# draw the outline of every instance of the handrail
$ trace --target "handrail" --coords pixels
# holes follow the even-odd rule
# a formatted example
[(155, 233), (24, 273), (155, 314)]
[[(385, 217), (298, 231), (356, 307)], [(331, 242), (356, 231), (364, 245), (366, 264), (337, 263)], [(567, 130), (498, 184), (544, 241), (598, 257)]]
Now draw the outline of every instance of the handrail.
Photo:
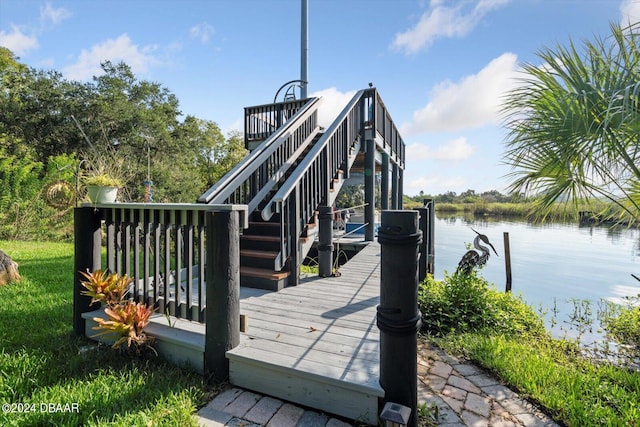
[[(262, 211), (262, 216), (264, 220), (269, 220), (274, 213), (280, 211), (282, 203), (291, 193), (313, 166), (317, 164), (319, 158), (326, 149), (327, 145), (337, 137), (343, 136), (349, 139), (349, 136), (354, 140), (360, 130), (358, 120), (350, 124), (357, 127), (356, 132), (352, 132), (351, 135), (347, 135), (342, 132), (350, 115), (355, 112), (360, 112), (355, 107), (369, 90), (361, 90), (356, 93), (320, 139), (305, 157), (296, 170), (287, 180), (267, 204)], [(336, 170), (330, 169), (328, 164), (326, 171), (333, 176), (341, 164), (334, 164)], [(354, 141), (346, 141), (348, 144)], [(275, 204), (275, 211), (273, 207)]]
[[(230, 203), (248, 204), (261, 188), (283, 164), (289, 161), (289, 156), (294, 153), (299, 146), (317, 127), (317, 110), (321, 98), (310, 98), (300, 110), (282, 126), (262, 143), (221, 179), (198, 199), (198, 203), (211, 203), (215, 204)], [(232, 196), (236, 193), (236, 198)]]
[(280, 213), (280, 235), (281, 247), (276, 266), (284, 266), (286, 261), (291, 267), (295, 277), (295, 272), (304, 255), (304, 251), (308, 244), (308, 239), (303, 243), (299, 240), (314, 217), (318, 206), (332, 204), (342, 183), (339, 171), (347, 175), (364, 143), (365, 138), (373, 138), (377, 147), (389, 155), (391, 160), (403, 170), (405, 157), (404, 143), (384, 104), (375, 88), (368, 88), (357, 92), (288, 178), (261, 211), (262, 220), (270, 220), (275, 213)]

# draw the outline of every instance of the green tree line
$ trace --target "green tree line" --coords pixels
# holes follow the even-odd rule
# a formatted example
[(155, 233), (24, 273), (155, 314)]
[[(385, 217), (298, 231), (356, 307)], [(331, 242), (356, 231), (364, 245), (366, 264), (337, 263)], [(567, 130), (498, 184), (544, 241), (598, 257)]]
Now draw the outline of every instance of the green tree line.
[(215, 122), (188, 115), (182, 116), (177, 97), (161, 84), (138, 79), (127, 64), (106, 62), (102, 64), (103, 73), (88, 82), (68, 80), (55, 70), (36, 70), (25, 65), (7, 48), (0, 49), (0, 238), (44, 238), (57, 236), (70, 237), (71, 230), (70, 211), (76, 196), (76, 175), (89, 165), (81, 161), (97, 150), (106, 150), (123, 160), (127, 174), (120, 198), (124, 201), (143, 201), (145, 196), (144, 182), (148, 175), (153, 182), (153, 201), (158, 202), (192, 202), (246, 155), (242, 134), (235, 132), (225, 136)]

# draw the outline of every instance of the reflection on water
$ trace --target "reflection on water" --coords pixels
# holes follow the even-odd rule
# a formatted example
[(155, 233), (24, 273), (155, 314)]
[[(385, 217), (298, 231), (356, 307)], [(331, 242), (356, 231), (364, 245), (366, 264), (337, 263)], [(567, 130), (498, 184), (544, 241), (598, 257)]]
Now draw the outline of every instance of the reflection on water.
[(574, 307), (568, 300), (577, 298), (593, 300), (594, 308), (600, 299), (618, 302), (625, 296), (634, 296), (640, 294), (640, 284), (630, 274), (640, 275), (640, 230), (621, 227), (605, 227), (601, 226), (583, 227), (569, 223), (555, 223), (535, 224), (522, 221), (439, 215), (436, 221), (435, 235), (436, 252), (435, 256), (436, 278), (442, 278), (445, 271), (453, 274), (459, 260), (475, 237), (471, 227), (487, 236), (498, 252), (498, 257), (492, 254), (487, 264), (481, 271), (482, 275), (499, 289), (504, 290), (506, 279), (504, 259), (504, 232), (509, 234), (512, 270), (513, 293), (520, 293), (530, 305), (548, 310), (553, 308), (555, 298), (559, 310), (558, 319), (570, 312)]

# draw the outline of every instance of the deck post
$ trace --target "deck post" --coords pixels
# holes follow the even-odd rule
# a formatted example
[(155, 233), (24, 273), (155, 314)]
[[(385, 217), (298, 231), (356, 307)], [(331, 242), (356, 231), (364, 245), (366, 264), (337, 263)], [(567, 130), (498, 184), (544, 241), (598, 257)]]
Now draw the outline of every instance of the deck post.
[(427, 252), (427, 274), (434, 275), (435, 271), (435, 201), (432, 199), (424, 199), (423, 204), (428, 210), (428, 218), (426, 234), (423, 233), (423, 239), (426, 240)]
[(73, 322), (74, 332), (79, 335), (85, 335), (85, 322), (81, 315), (91, 310), (91, 298), (81, 294), (83, 288), (81, 283), (84, 279), (79, 272), (94, 271), (101, 268), (101, 212), (93, 207), (76, 207), (74, 210), (74, 280), (73, 303)]
[(240, 317), (239, 302), (240, 298), (239, 249), (239, 234), (240, 228), (239, 213), (235, 211), (209, 213), (206, 218), (207, 242), (205, 278), (206, 282), (206, 326), (204, 364), (205, 371), (218, 381), (226, 381), (229, 377), (229, 365), (225, 352), (239, 345), (240, 334)]
[(391, 402), (409, 407), (412, 411), (408, 426), (417, 427), (417, 333), (421, 323), (421, 317), (418, 307), (418, 247), (422, 239), (422, 234), (418, 227), (418, 211), (409, 211), (388, 210), (382, 212), (381, 226), (378, 232), (378, 240), (381, 246), (380, 297), (380, 304), (377, 309), (377, 324), (380, 331), (380, 383), (385, 392), (384, 403)]
[(422, 282), (427, 277), (428, 263), (428, 243), (427, 239), (428, 231), (428, 208), (423, 207), (413, 209), (418, 212), (419, 229), (424, 237), (418, 247), (419, 248), (418, 271), (418, 282)]
[(365, 141), (366, 148), (365, 155), (364, 178), (365, 205), (364, 209), (365, 235), (365, 241), (374, 241), (375, 215), (375, 142), (372, 138)]
[(328, 277), (332, 275), (333, 251), (333, 244), (332, 240), (333, 232), (333, 208), (330, 206), (320, 206), (318, 215), (319, 221), (318, 259), (319, 267), (319, 277)]
[(381, 202), (380, 206), (381, 210), (385, 210), (389, 209), (389, 154), (383, 152), (382, 156), (381, 179)]
[(399, 170), (399, 166), (394, 162), (392, 165), (391, 189), (391, 209), (394, 210), (398, 209), (398, 188)]

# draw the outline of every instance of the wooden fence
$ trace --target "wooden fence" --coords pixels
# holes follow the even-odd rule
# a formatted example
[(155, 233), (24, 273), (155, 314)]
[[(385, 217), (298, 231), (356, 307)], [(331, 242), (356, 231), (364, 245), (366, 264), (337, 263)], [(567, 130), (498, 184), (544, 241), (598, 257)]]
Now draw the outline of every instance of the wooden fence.
[(85, 334), (85, 324), (81, 314), (97, 309), (90, 306), (90, 298), (82, 294), (81, 271), (102, 269), (122, 275), (126, 274), (134, 279), (128, 297), (154, 307), (158, 313), (206, 324), (205, 351), (205, 369), (212, 371), (224, 370), (224, 352), (239, 343), (239, 237), (241, 228), (247, 228), (247, 205), (168, 204), (116, 203), (100, 205), (87, 205), (75, 208), (74, 327), (77, 334)]

